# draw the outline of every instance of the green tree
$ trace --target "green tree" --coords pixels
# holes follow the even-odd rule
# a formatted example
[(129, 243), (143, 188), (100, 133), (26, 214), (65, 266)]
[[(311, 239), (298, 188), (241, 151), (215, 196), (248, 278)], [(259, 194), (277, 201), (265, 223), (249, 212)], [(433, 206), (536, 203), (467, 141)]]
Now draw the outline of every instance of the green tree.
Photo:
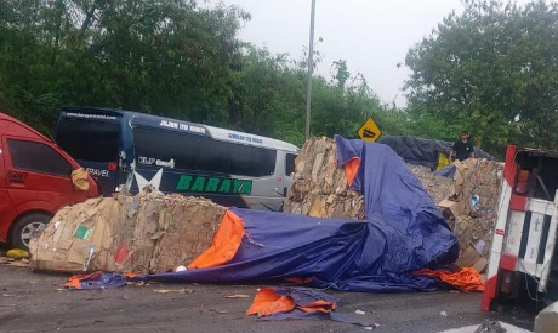
[(534, 2), (523, 7), (511, 3), (505, 4), (499, 1), (487, 1), (467, 0), (464, 13), (458, 16), (453, 12), (440, 23), (436, 32), (423, 40), (410, 50), (406, 58), (406, 64), (414, 71), (406, 85), (414, 131), (430, 136), (448, 140), (456, 137), (461, 129), (468, 128), (473, 132), (476, 143), (496, 154), (502, 154), (505, 146), (509, 143), (553, 149), (558, 149), (558, 15), (558, 4), (541, 1)]
[[(47, 133), (53, 126), (62, 105), (115, 107), (251, 132), (286, 140), (301, 146), (304, 140), (306, 80), (306, 60), (293, 61), (286, 55), (275, 55), (241, 41), (236, 37), (243, 24), (251, 18), (249, 14), (234, 6), (198, 7), (195, 1), (151, 0), (5, 0), (0, 3), (0, 109)], [(355, 138), (359, 126), (370, 116), (376, 118), (386, 133), (400, 134), (405, 132), (408, 114), (384, 107), (361, 75), (350, 75), (347, 62), (340, 60), (333, 64), (335, 74), (331, 81), (319, 76), (313, 77), (314, 97), (312, 134), (331, 136), (339, 134)]]

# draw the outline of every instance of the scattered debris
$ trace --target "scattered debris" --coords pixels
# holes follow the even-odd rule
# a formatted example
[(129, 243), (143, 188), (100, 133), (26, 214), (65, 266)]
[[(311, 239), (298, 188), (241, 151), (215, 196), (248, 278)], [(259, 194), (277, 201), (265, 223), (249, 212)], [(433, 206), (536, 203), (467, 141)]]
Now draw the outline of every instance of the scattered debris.
[(226, 296), (223, 297), (227, 298), (249, 298), (252, 296), (248, 295), (230, 295)]
[(124, 274), (120, 273), (116, 273), (102, 272), (98, 271), (90, 274), (78, 275), (73, 276), (68, 279), (68, 283), (64, 285), (65, 288), (71, 290), (93, 290), (112, 289), (116, 289), (122, 287), (126, 285), (126, 278)]
[(227, 310), (219, 310), (214, 308), (210, 308), (209, 311), (212, 311), (218, 314), (227, 314), (230, 312)]
[(10, 266), (23, 267), (29, 267), (29, 260), (27, 259), (21, 259), (23, 260), (13, 261), (7, 264)]
[(365, 311), (359, 310), (355, 310), (355, 312), (353, 313), (360, 315), (365, 315), (366, 313)]
[(442, 311), (438, 314), (441, 316), (447, 317), (447, 312), (446, 311)]
[(193, 294), (194, 292), (193, 290), (189, 289), (172, 289), (174, 290), (166, 289), (157, 289), (153, 291), (164, 294), (171, 293), (189, 294)]
[(380, 324), (376, 323), (373, 324), (373, 325), (365, 327), (365, 330), (372, 330), (381, 326)]
[(72, 170), (71, 177), (72, 181), (76, 190), (80, 190), (85, 191), (89, 190), (89, 177), (88, 179), (89, 174), (87, 170), (83, 168), (80, 168), (73, 171)]
[(501, 326), (500, 322), (499, 322), (487, 320), (477, 328), (474, 333), (506, 333), (507, 331), (506, 329)]

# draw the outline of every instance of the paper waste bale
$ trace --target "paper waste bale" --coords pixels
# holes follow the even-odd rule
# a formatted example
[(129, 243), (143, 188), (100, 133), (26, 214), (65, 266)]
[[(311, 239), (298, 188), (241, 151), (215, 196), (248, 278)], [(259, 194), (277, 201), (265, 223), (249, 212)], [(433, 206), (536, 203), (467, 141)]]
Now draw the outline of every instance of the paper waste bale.
[[(285, 203), (285, 212), (307, 215), (325, 218), (349, 218), (364, 219), (364, 203), (362, 195), (357, 191), (350, 189), (347, 184), (347, 179), (343, 169), (337, 167), (336, 150), (335, 140), (322, 137), (320, 138), (310, 138), (300, 151), (296, 161), (295, 179), (289, 197)], [(455, 194), (455, 184), (453, 180), (446, 177), (434, 176), (431, 170), (423, 167), (408, 164), (409, 169), (416, 176), (436, 203)]]
[[(491, 240), (493, 236), (500, 196), (503, 164), (482, 159), (470, 159), (464, 162), (455, 162), (456, 168), (455, 179), (445, 178), (452, 184), (449, 188), (444, 182), (440, 182), (441, 177), (436, 176), (430, 171), (422, 171), (417, 176), (442, 211), (452, 230), (459, 239), (461, 248), (461, 258), (455, 263), (461, 267), (474, 267), (481, 272), (485, 269), (489, 256)], [(452, 195), (456, 195), (452, 200), (448, 200)], [(417, 168), (411, 168), (414, 174)]]
[(415, 165), (407, 164), (412, 174), (416, 176), (434, 202), (436, 204), (452, 196), (455, 192), (455, 183), (453, 179), (441, 176), (437, 176), (429, 169), (425, 167)]
[[(439, 206), (452, 230), (459, 239), (463, 258), (457, 263), (464, 265), (473, 266), (482, 272), (486, 266), (495, 225), (500, 193), (502, 164), (486, 160), (472, 159), (463, 163), (457, 162), (455, 179), (434, 175), (433, 171), (425, 167), (408, 164), (410, 171), (416, 176), (435, 203)], [(344, 170), (336, 166), (336, 147), (333, 139), (325, 138), (311, 138), (304, 145), (296, 160), (295, 178), (290, 194), (285, 203), (285, 212), (321, 217), (364, 219), (364, 202), (360, 193), (349, 188)], [(456, 198), (452, 201), (447, 200), (455, 194)]]
[(296, 163), (295, 179), (290, 194), (285, 203), (284, 212), (300, 214), (323, 218), (345, 218), (364, 219), (364, 203), (361, 194), (357, 191), (350, 189), (347, 184), (347, 180), (344, 170), (337, 167), (336, 146), (333, 139), (323, 137), (319, 138), (310, 138), (305, 144), (297, 156)]
[[(460, 241), (462, 251), (475, 251), (480, 257), (474, 266), (482, 272), (485, 268), (489, 257), (491, 242), (493, 237), (500, 197), (503, 164), (485, 160), (471, 159), (462, 163), (456, 162), (457, 171), (455, 177), (457, 199), (455, 203), (449, 205), (450, 213), (448, 219), (450, 226)], [(444, 202), (441, 206), (448, 206), (448, 202)]]
[(38, 239), (33, 240), (30, 245), (32, 269), (54, 271), (108, 271), (145, 273), (166, 271), (180, 265), (187, 265), (209, 246), (219, 226), (226, 209), (202, 198), (158, 194), (143, 192), (135, 196), (120, 193), (113, 197), (95, 198), (73, 206), (60, 209)]

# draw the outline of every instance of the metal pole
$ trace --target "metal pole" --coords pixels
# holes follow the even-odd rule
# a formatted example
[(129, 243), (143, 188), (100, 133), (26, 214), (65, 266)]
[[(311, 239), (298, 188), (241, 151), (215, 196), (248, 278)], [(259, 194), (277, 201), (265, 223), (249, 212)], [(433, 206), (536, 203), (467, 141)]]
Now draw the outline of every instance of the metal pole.
[(314, 36), (315, 14), (315, 0), (312, 0), (311, 21), (309, 43), (308, 68), (308, 77), (307, 96), (306, 119), (306, 139), (308, 140), (310, 136), (311, 107), (312, 101), (312, 84), (314, 61), (313, 62), (314, 50)]

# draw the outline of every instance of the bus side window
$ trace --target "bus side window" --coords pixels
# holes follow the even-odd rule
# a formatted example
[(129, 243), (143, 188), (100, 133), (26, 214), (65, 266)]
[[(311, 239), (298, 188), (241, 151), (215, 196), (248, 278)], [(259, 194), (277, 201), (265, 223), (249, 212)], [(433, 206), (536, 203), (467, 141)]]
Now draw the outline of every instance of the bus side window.
[(296, 155), (294, 154), (288, 153), (286, 154), (285, 171), (285, 176), (290, 177), (292, 173), (294, 173), (296, 170), (296, 163), (295, 165)]
[(141, 127), (137, 127), (133, 130), (136, 160), (139, 165), (143, 164), (154, 165), (157, 159), (167, 162), (173, 159), (177, 169), (244, 176), (258, 177), (269, 176), (274, 174), (277, 151), (258, 147), (221, 141), (208, 137), (185, 133)]
[(267, 149), (246, 145), (220, 141), (210, 138), (200, 138), (200, 152), (198, 170), (203, 171), (209, 171), (233, 175), (259, 177), (270, 176), (274, 174), (275, 165), (277, 154), (276, 150)]
[(155, 161), (169, 162), (171, 159), (175, 161), (175, 168), (185, 170), (197, 170), (198, 150), (197, 136), (185, 133), (180, 133), (144, 127), (135, 127), (133, 131), (136, 161), (138, 165), (147, 164), (155, 167)]

